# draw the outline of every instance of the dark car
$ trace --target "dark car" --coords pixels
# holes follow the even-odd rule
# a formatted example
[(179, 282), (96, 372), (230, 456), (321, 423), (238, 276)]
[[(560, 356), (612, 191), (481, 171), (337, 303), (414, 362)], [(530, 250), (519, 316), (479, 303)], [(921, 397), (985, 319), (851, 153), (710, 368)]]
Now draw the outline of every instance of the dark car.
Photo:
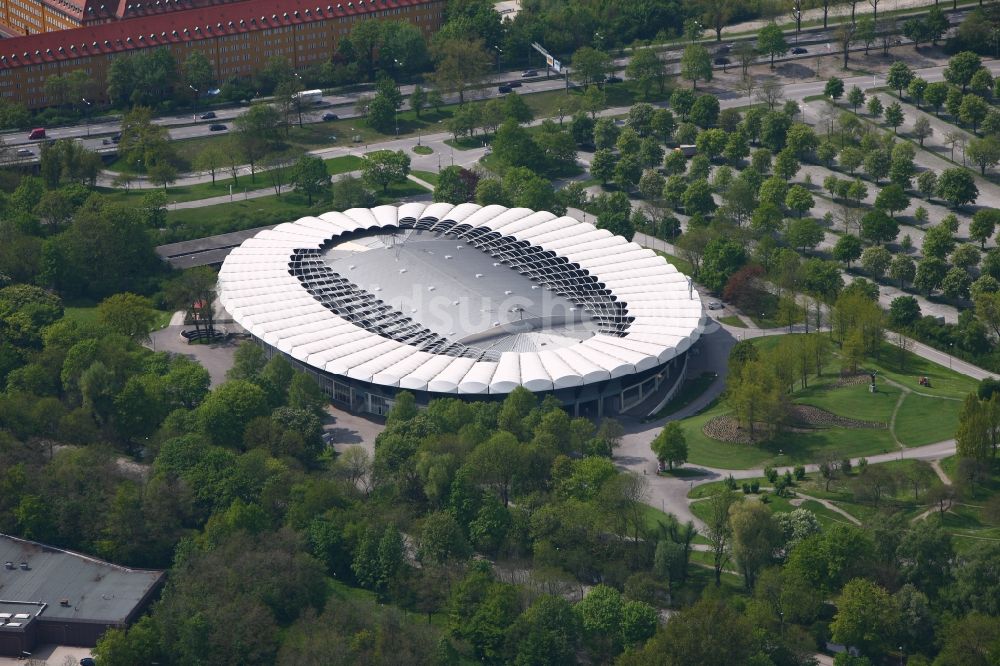
[(610, 75), (606, 77), (605, 81), (608, 83), (619, 83), (624, 82), (622, 78), (615, 75)]
[(535, 70), (527, 70), (521, 74), (521, 77), (524, 78), (534, 77), (538, 76), (538, 72)]
[(504, 93), (508, 93), (512, 92), (512, 88), (508, 85), (502, 85), (498, 87), (498, 92), (503, 94)]
[(508, 87), (513, 88), (517, 88), (522, 87), (522, 83), (519, 81), (512, 81), (508, 83), (507, 82)]
[(808, 53), (807, 49), (802, 47), (796, 47), (791, 49), (791, 53), (797, 55), (804, 54)]
[(95, 666), (95, 660), (91, 657), (85, 657), (80, 660), (80, 666)]
[(322, 119), (324, 121), (331, 121), (338, 120), (339, 116), (337, 114), (328, 112), (323, 114)]
[(226, 125), (222, 124), (211, 124), (208, 129), (213, 132), (224, 131), (228, 129)]
[(121, 132), (119, 132), (112, 135), (111, 139), (112, 143), (116, 144), (120, 142), (121, 138)]
[(207, 120), (211, 119), (215, 119), (217, 117), (215, 112), (210, 111), (205, 113), (201, 114), (200, 119)]
[(724, 45), (719, 46), (715, 53), (721, 55), (728, 54), (731, 49), (731, 45), (727, 44), (722, 44)]
[(725, 57), (716, 57), (714, 60), (714, 64), (724, 66), (728, 65), (731, 61)]

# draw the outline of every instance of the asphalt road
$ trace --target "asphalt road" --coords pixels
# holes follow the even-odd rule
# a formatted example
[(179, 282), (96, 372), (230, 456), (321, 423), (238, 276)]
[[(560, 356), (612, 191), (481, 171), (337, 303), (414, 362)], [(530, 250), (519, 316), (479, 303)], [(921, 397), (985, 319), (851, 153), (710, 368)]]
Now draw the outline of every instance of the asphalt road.
[[(199, 120), (199, 114), (175, 114), (156, 118), (154, 122), (169, 128), (170, 138), (174, 140), (189, 139), (212, 134), (208, 127), (212, 124), (225, 124), (230, 130), (232, 120), (246, 110), (244, 106), (211, 109), (216, 115), (215, 119)], [(88, 149), (114, 153), (115, 146), (103, 142), (121, 129), (119, 120), (102, 118), (75, 125), (47, 129), (47, 139), (71, 138), (80, 140)], [(504, 72), (494, 77), (494, 85), (467, 93), (467, 98), (486, 99), (499, 96), (498, 84), (516, 81), (523, 83), (518, 93), (556, 90), (566, 86), (566, 80), (554, 74), (549, 78), (544, 78), (544, 68), (537, 70), (542, 77), (524, 78), (521, 71)], [(802, 31), (796, 40), (808, 53), (776, 58), (775, 62), (812, 58), (837, 52), (833, 29), (811, 28)], [(326, 95), (316, 108), (303, 113), (303, 123), (322, 123), (322, 115), (333, 110), (341, 119), (359, 117), (354, 108), (362, 92), (342, 95)], [(40, 142), (29, 140), (27, 131), (0, 132), (0, 138), (6, 146), (28, 147), (37, 157), (38, 149), (31, 146)], [(681, 48), (661, 51), (660, 56), (667, 64), (668, 75), (678, 73)], [(739, 41), (749, 41), (756, 45), (756, 39), (728, 39), (723, 42), (706, 44), (714, 56)], [(952, 24), (958, 24), (969, 11), (961, 10), (947, 15)], [(620, 57), (613, 60), (616, 69), (620, 70), (627, 66), (629, 57)], [(415, 86), (409, 83), (400, 88), (404, 96), (408, 96)], [(446, 103), (458, 102), (458, 95), (444, 95)], [(803, 96), (822, 92), (822, 82), (815, 91), (804, 93)], [(858, 45), (851, 52), (864, 51), (864, 46)], [(911, 43), (907, 39), (901, 38), (900, 44)], [(766, 57), (757, 58), (758, 63), (767, 61)], [(786, 88), (786, 97), (795, 97)], [(408, 103), (404, 101), (403, 110), (409, 109)]]

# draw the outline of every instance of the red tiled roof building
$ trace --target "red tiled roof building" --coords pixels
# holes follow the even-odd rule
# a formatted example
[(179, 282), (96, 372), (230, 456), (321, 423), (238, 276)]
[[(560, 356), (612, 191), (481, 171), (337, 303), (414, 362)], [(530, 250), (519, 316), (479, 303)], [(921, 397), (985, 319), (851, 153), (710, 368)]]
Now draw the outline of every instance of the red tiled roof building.
[[(323, 4), (324, 0), (246, 0), (214, 5), (208, 0), (141, 0), (138, 4), (124, 0), (103, 6), (99, 0), (41, 0), (85, 11), (96, 2), (97, 9), (114, 7), (114, 16), (121, 12), (125, 20), (105, 19), (92, 25), (0, 40), (0, 97), (33, 108), (46, 107), (45, 80), (51, 75), (64, 75), (75, 70), (84, 70), (103, 92), (106, 88), (106, 74), (112, 60), (139, 49), (168, 47), (180, 63), (196, 50), (209, 58), (218, 81), (253, 75), (274, 56), (283, 56), (297, 69), (329, 60), (343, 37), (349, 34), (356, 22), (368, 19), (408, 21), (429, 35), (441, 26), (444, 0), (354, 0)], [(135, 11), (151, 11), (150, 15), (127, 19)], [(33, 2), (37, 0), (0, 0), (1, 4)], [(151, 8), (163, 4), (160, 14)]]

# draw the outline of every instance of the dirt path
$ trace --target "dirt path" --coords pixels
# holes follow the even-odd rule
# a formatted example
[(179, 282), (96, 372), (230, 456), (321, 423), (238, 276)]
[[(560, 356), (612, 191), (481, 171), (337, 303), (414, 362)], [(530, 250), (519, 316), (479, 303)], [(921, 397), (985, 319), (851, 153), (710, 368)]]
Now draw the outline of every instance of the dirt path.
[(809, 500), (814, 501), (822, 505), (826, 508), (841, 515), (853, 524), (858, 525), (862, 524), (859, 519), (842, 509), (829, 500), (806, 495), (796, 490), (795, 492), (796, 496), (805, 500)]
[(937, 475), (943, 484), (949, 486), (951, 485), (951, 480), (944, 471), (940, 464), (940, 459), (936, 459), (931, 461), (930, 460), (930, 465)]
[(904, 448), (903, 443), (898, 438), (895, 432), (895, 425), (898, 412), (909, 393), (910, 392), (903, 387), (899, 387), (902, 389), (891, 415), (888, 428), (891, 436), (898, 447)]

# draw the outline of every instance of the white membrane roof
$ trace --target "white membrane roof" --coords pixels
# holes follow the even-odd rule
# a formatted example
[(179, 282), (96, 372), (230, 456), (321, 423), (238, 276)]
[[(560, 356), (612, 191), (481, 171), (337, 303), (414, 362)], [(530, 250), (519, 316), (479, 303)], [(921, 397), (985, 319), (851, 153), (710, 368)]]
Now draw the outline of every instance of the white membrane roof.
[[(691, 290), (687, 279), (661, 257), (624, 239), (574, 219), (526, 209), (491, 206), (409, 203), (400, 206), (354, 209), (305, 218), (264, 231), (235, 248), (226, 259), (219, 275), (219, 299), (234, 319), (257, 338), (318, 369), (378, 385), (451, 394), (504, 394), (519, 386), (538, 391), (581, 386), (641, 372), (666, 362), (687, 350), (703, 332), (702, 305), (696, 291)], [(426, 351), (367, 329), (332, 311), (311, 294), (291, 269), (296, 253), (318, 253), (343, 235), (361, 232), (377, 233), (429, 224), (434, 231), (435, 225), (507, 238), (553, 253), (597, 279), (627, 311), (628, 325), (617, 332), (599, 332), (571, 346), (530, 352), (508, 351), (479, 359)], [(487, 251), (470, 247), (462, 252)]]

